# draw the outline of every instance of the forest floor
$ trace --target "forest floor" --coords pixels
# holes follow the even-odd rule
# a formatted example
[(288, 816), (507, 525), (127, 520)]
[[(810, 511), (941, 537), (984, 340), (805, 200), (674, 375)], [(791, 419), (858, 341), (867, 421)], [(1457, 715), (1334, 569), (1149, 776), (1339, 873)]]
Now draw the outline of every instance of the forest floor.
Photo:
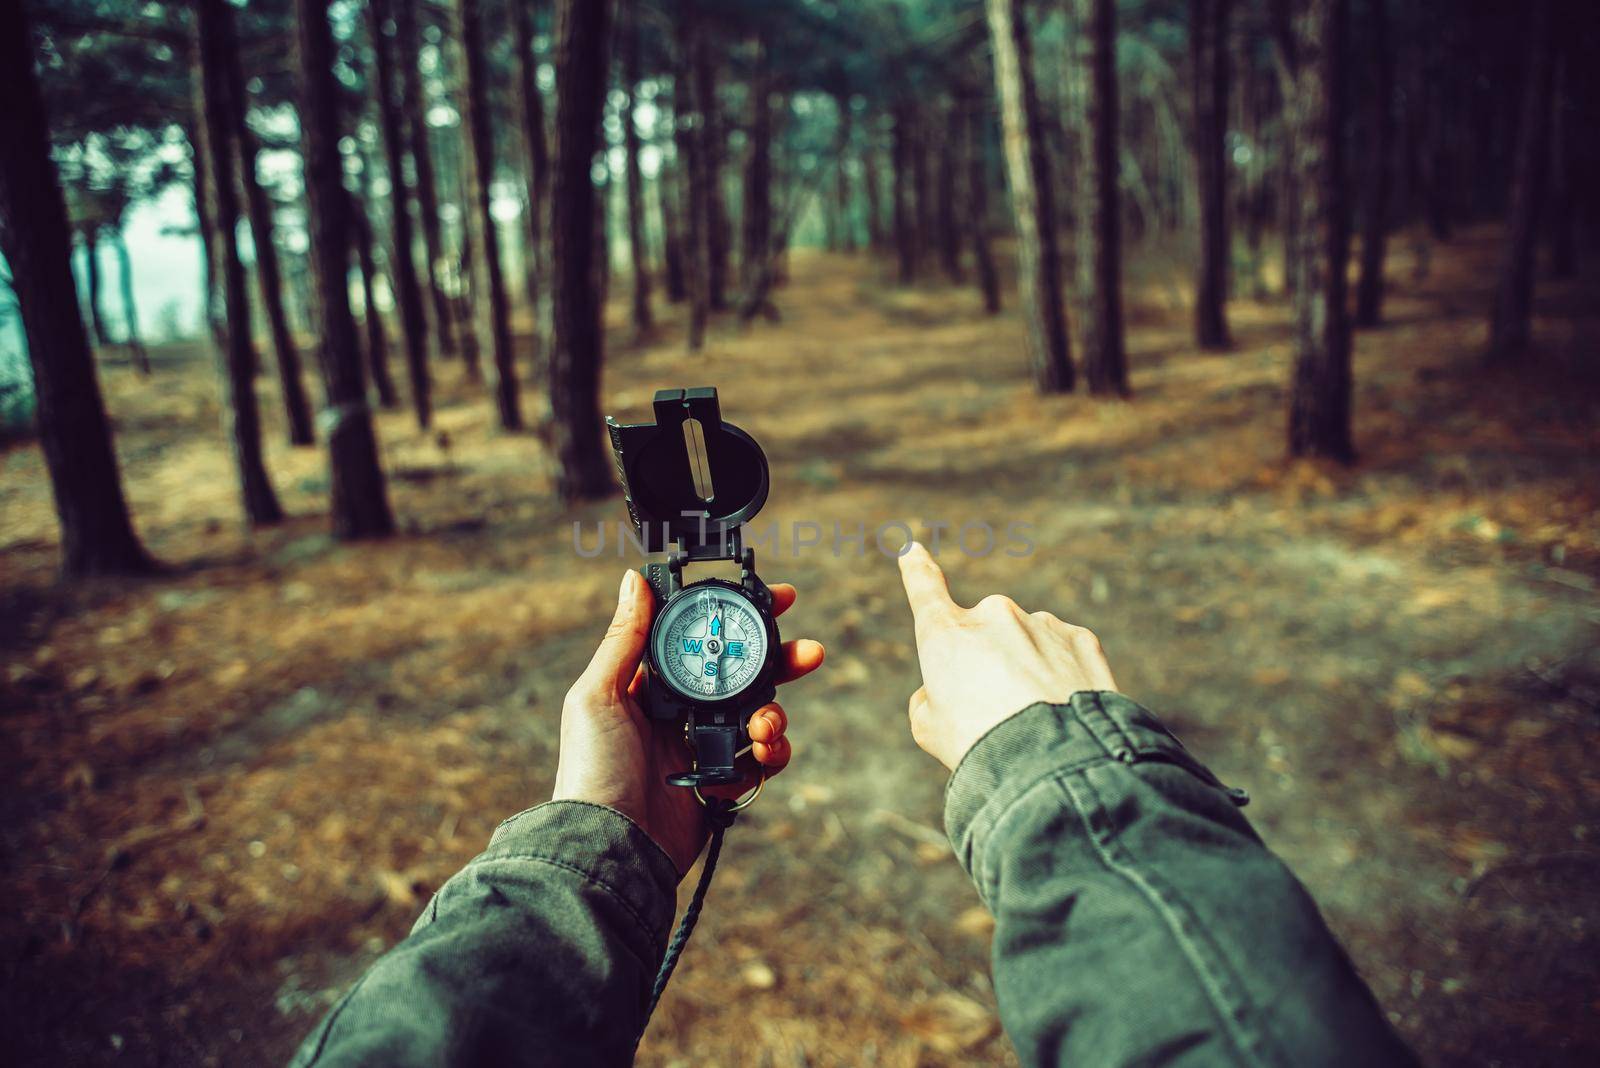
[[(1309, 887), (1392, 1018), (1430, 1063), (1594, 1064), (1600, 1056), (1600, 652), (1600, 308), (1593, 281), (1540, 285), (1539, 359), (1511, 373), (1481, 366), (1496, 234), (1480, 229), (1439, 249), (1424, 280), (1395, 254), (1387, 325), (1355, 340), (1357, 467), (1345, 470), (1282, 460), (1289, 315), (1281, 300), (1233, 303), (1234, 352), (1195, 353), (1181, 283), (1159, 263), (1129, 266), (1132, 402), (1034, 395), (1014, 311), (988, 319), (965, 287), (892, 288), (867, 259), (797, 253), (778, 324), (714, 328), (707, 353), (686, 362), (672, 309), (656, 343), (629, 347), (616, 320), (604, 394), (608, 412), (641, 417), (657, 386), (718, 384), (725, 414), (763, 442), (774, 469), (766, 521), (821, 524), (821, 546), (764, 553), (762, 575), (801, 588), (783, 630), (828, 644), (828, 665), (786, 692), (797, 761), (733, 833), (707, 911), (640, 1053), (645, 1065), (1011, 1064), (986, 975), (990, 922), (941, 836), (942, 772), (912, 745), (903, 714), (918, 676), (896, 571), (869, 533), (884, 523), (1029, 523), (1030, 556), (942, 554), (958, 600), (1001, 591), (1096, 630), (1127, 693), (1156, 709), (1225, 780), (1251, 790), (1250, 818)], [(168, 346), (148, 381), (113, 363), (102, 374), (136, 523), (171, 571), (157, 578), (60, 587), (49, 489), (37, 447), (0, 452), (0, 860), (0, 1011), (13, 1053), (37, 1063), (278, 1063), (365, 964), (404, 933), (431, 892), (481, 848), (500, 818), (549, 796), (561, 699), (604, 627), (624, 560), (576, 555), (572, 527), (624, 518), (621, 500), (562, 510), (538, 438), (494, 432), (487, 398), (443, 365), (438, 436), (417, 434), (404, 411), (381, 416), (381, 439), (401, 535), (380, 544), (335, 544), (326, 533), (322, 454), (284, 446), (269, 374), (261, 380), (272, 472), (292, 519), (253, 535), (241, 529), (209, 357), (198, 346)], [(869, 538), (833, 552), (834, 523)]]

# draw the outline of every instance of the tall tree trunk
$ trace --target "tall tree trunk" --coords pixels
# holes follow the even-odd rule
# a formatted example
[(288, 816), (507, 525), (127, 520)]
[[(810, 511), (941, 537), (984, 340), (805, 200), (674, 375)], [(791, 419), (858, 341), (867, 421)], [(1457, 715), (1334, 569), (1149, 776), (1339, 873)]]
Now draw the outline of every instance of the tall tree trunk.
[(239, 482), (243, 509), (248, 522), (256, 526), (276, 523), (284, 517), (266, 470), (262, 453), (259, 411), (253, 381), (256, 360), (251, 339), (246, 273), (239, 256), (238, 237), (239, 206), (236, 193), (234, 104), (231, 99), (228, 57), (233, 30), (233, 10), (226, 0), (195, 0), (195, 55), (200, 65), (202, 143), (208, 165), (209, 216), (215, 229), (213, 240), (221, 270), (224, 299), (222, 322), (226, 342), (220, 355), (225, 389), (225, 419)]
[(869, 122), (867, 135), (861, 150), (866, 206), (866, 227), (869, 247), (875, 252), (881, 251), (886, 243), (883, 221), (881, 177), (878, 164), (879, 153), (874, 122)]
[(677, 27), (679, 67), (675, 81), (675, 107), (678, 156), (684, 162), (683, 189), (686, 199), (682, 212), (685, 223), (685, 258), (689, 308), (686, 340), (689, 351), (698, 351), (704, 346), (704, 335), (710, 307), (709, 197), (704, 138), (705, 115), (700, 105), (698, 71), (701, 65), (700, 52), (704, 48), (696, 0), (686, 0), (680, 5)]
[(679, 187), (682, 179), (680, 162), (667, 159), (665, 146), (671, 139), (674, 120), (670, 118), (671, 110), (662, 104), (662, 94), (658, 92), (656, 98), (657, 115), (663, 117), (657, 124), (658, 136), (662, 142), (661, 159), (655, 181), (663, 243), (663, 268), (667, 300), (672, 303), (683, 303), (687, 294), (684, 259), (684, 242), (679, 204), (684, 201)]
[(1576, 50), (1568, 40), (1560, 45), (1553, 97), (1554, 114), (1552, 118), (1550, 165), (1550, 209), (1546, 214), (1551, 278), (1560, 279), (1573, 278), (1577, 273), (1575, 191), (1581, 181), (1579, 159), (1583, 149), (1581, 140), (1577, 137), (1579, 110), (1573, 91), (1572, 59)]
[(474, 293), (479, 322), (477, 336), (489, 339), (495, 373), (494, 389), (500, 426), (508, 430), (522, 429), (522, 420), (509, 320), (509, 304), (503, 281), (498, 234), (492, 211), (491, 183), (494, 171), (494, 141), (489, 102), (491, 72), (485, 56), (479, 0), (457, 0), (464, 63), (466, 114), (470, 143), (468, 158), (471, 230), (474, 247), (476, 277), (483, 283), (484, 291)]
[(231, 122), (237, 148), (238, 173), (250, 222), (259, 292), (268, 322), (286, 417), (286, 426), (290, 445), (307, 446), (315, 443), (310, 404), (303, 379), (301, 359), (290, 330), (284, 305), (281, 272), (273, 232), (274, 227), (272, 204), (257, 175), (260, 142), (247, 121), (249, 99), (232, 12), (226, 13), (229, 32), (226, 38), (226, 78)]
[(1363, 203), (1360, 273), (1357, 287), (1355, 325), (1362, 327), (1375, 327), (1380, 323), (1384, 286), (1384, 264), (1389, 212), (1393, 91), (1393, 57), (1390, 49), (1385, 0), (1370, 0), (1372, 38), (1370, 43), (1376, 78), (1368, 123), (1370, 135), (1366, 145), (1367, 169)]
[(891, 193), (892, 225), (898, 268), (898, 280), (903, 286), (915, 282), (917, 267), (916, 226), (911, 199), (914, 141), (912, 112), (909, 104), (896, 104), (893, 116)]
[(749, 90), (751, 110), (748, 131), (749, 148), (744, 177), (741, 244), (742, 304), (759, 283), (772, 253), (771, 220), (771, 145), (772, 127), (770, 101), (771, 89), (767, 49), (764, 40), (758, 35), (752, 39), (752, 72)]
[[(201, 245), (201, 268), (202, 312), (206, 328), (218, 349), (225, 347), (217, 289), (218, 285), (217, 251), (214, 246), (213, 231), (209, 208), (210, 195), (207, 191), (209, 183), (200, 121), (196, 119), (193, 126), (185, 128), (185, 135), (190, 147), (192, 178), (192, 193), (196, 223)], [(201, 84), (197, 72), (191, 79), (192, 108), (197, 115), (202, 109), (200, 102)]]
[(118, 260), (122, 303), (127, 344), (136, 370), (140, 375), (150, 375), (151, 369), (148, 354), (142, 340), (135, 299), (131, 259), (121, 224), (112, 234)]
[(1351, 427), (1352, 378), (1346, 278), (1348, 223), (1343, 177), (1344, 45), (1348, 13), (1347, 0), (1302, 0), (1285, 33), (1280, 34), (1281, 70), (1287, 78), (1283, 93), (1290, 150), (1291, 197), (1286, 205), (1288, 216), (1286, 244), (1290, 286), (1295, 312), (1295, 357), (1289, 404), (1288, 443), (1290, 455), (1322, 457), (1348, 463), (1355, 459)]
[(537, 80), (538, 61), (533, 49), (535, 8), (544, 4), (528, 2), (511, 3), (511, 8), (516, 46), (520, 104), (519, 112), (529, 208), (527, 216), (529, 244), (525, 267), (527, 293), (534, 320), (534, 367), (540, 365), (548, 270), (548, 251), (545, 227), (549, 206), (549, 162), (543, 98)]
[(406, 150), (401, 101), (397, 98), (394, 71), (394, 43), (388, 25), (393, 16), (393, 0), (371, 0), (368, 9), (375, 56), (375, 90), (391, 188), (389, 202), (393, 247), (389, 257), (391, 280), (401, 316), (412, 405), (418, 426), (425, 431), (431, 423), (431, 393), (428, 360), (428, 330), (423, 299), (414, 260), (414, 240), (410, 210), (410, 192), (404, 167)]
[(1511, 197), (1496, 297), (1491, 316), (1488, 354), (1492, 361), (1508, 362), (1525, 355), (1531, 341), (1536, 247), (1549, 151), (1548, 142), (1554, 67), (1554, 22), (1550, 12), (1551, 0), (1532, 0), (1529, 52), (1522, 102)]
[[(608, 220), (612, 181), (611, 172), (603, 134), (601, 147), (596, 153), (594, 166), (601, 176), (597, 183), (593, 203), (593, 238), (596, 250), (593, 262), (595, 273), (594, 288), (599, 309), (602, 333), (605, 325), (605, 312), (608, 305), (611, 279), (611, 250)], [(602, 132), (605, 122), (602, 117)]]
[(640, 139), (635, 123), (635, 98), (642, 76), (640, 61), (639, 12), (637, 0), (628, 0), (625, 10), (625, 24), (623, 32), (624, 96), (620, 118), (624, 136), (627, 210), (627, 224), (633, 284), (631, 314), (635, 337), (642, 340), (652, 329), (651, 290), (647, 250), (645, 246), (645, 212), (643, 179), (640, 163)]
[(955, 149), (957, 141), (950, 126), (956, 121), (953, 104), (946, 112), (948, 121), (942, 136), (938, 138), (938, 171), (936, 185), (939, 250), (941, 266), (949, 281), (959, 284), (965, 281), (961, 260), (961, 236), (956, 207), (959, 173)]
[(427, 279), (434, 312), (433, 324), (439, 352), (446, 357), (456, 355), (455, 328), (449, 299), (441, 280), (443, 250), (436, 179), (429, 128), (426, 120), (429, 104), (421, 80), (419, 66), (421, 43), (416, 20), (416, 7), (420, 0), (396, 0), (396, 20), (401, 72), (401, 108), (409, 129), (409, 141), (416, 177), (418, 206), (427, 264)]
[(350, 247), (350, 199), (343, 184), (340, 142), (339, 87), (332, 70), (335, 56), (326, 0), (294, 0), (296, 31), (296, 63), (311, 262), (321, 340), (319, 351), (328, 409), (324, 416), (329, 456), (332, 530), (339, 539), (379, 537), (392, 533), (393, 523), (370, 410), (366, 400), (362, 362), (348, 296), (348, 259)]
[(70, 262), (72, 239), (62, 192), (51, 156), (48, 121), (34, 72), (33, 39), (21, 2), (0, 2), (0, 163), (0, 246), (11, 270), (32, 369), (40, 439), (61, 530), (62, 572), (70, 578), (93, 574), (146, 572), (156, 567), (137, 539), (129, 516), (89, 342), (81, 316)]
[(95, 222), (82, 227), (87, 298), (95, 346), (108, 347), (110, 343), (102, 307), (99, 254), (99, 226)]
[(929, 168), (928, 124), (925, 113), (919, 108), (913, 112), (909, 131), (910, 171), (914, 212), (914, 224), (912, 228), (913, 254), (919, 269), (926, 263), (929, 254), (939, 241), (939, 220)]
[(854, 215), (849, 166), (854, 138), (854, 126), (850, 92), (845, 92), (834, 95), (838, 114), (838, 126), (836, 148), (836, 203), (839, 221), (840, 251), (850, 253), (855, 251), (858, 244)]
[(398, 406), (398, 397), (390, 370), (387, 335), (375, 298), (375, 280), (377, 272), (373, 249), (374, 239), (366, 208), (368, 201), (364, 159), (360, 195), (351, 194), (350, 212), (363, 294), (363, 325), (366, 336), (367, 363), (382, 408), (392, 409)]
[(1039, 390), (1046, 393), (1071, 392), (1074, 381), (1062, 295), (1052, 180), (1032, 68), (1031, 42), (1020, 0), (986, 0), (1001, 110), (1007, 172), (1017, 233), (1020, 297), (1027, 327), (1028, 350)]
[(1226, 314), (1230, 241), (1227, 214), (1228, 201), (1224, 139), (1228, 106), (1228, 20), (1230, 0), (1191, 0), (1189, 11), (1196, 168), (1200, 214), (1200, 250), (1196, 286), (1195, 328), (1197, 345), (1202, 349), (1219, 350), (1230, 346)]
[(986, 313), (994, 316), (1001, 310), (1000, 283), (989, 240), (988, 169), (985, 163), (985, 130), (981, 98), (974, 86), (963, 86), (962, 100), (965, 122), (960, 123), (958, 134), (964, 142), (968, 165), (966, 197), (967, 221), (973, 248), (977, 280)]
[(1090, 393), (1127, 395), (1129, 391), (1122, 316), (1120, 214), (1118, 196), (1118, 103), (1115, 66), (1116, 44), (1115, 0), (1083, 0), (1089, 7), (1086, 20), (1090, 41), (1090, 65), (1086, 106), (1092, 141), (1084, 154), (1085, 170), (1086, 229), (1090, 236), (1090, 260), (1083, 327), (1084, 369)]
[(557, 104), (552, 206), (554, 343), (550, 372), (553, 450), (557, 466), (557, 490), (568, 502), (609, 496), (614, 487), (611, 461), (605, 450), (599, 400), (603, 345), (601, 310), (593, 284), (593, 258), (596, 251), (592, 229), (594, 186), (589, 173), (599, 140), (599, 124), (607, 79), (610, 5), (582, 0), (557, 0), (555, 43)]
[(722, 183), (722, 159), (725, 137), (717, 94), (716, 66), (705, 20), (696, 19), (696, 58), (694, 72), (696, 109), (699, 120), (696, 127), (701, 163), (704, 206), (703, 214), (707, 255), (707, 302), (710, 312), (725, 311), (727, 304), (726, 293), (730, 244)]

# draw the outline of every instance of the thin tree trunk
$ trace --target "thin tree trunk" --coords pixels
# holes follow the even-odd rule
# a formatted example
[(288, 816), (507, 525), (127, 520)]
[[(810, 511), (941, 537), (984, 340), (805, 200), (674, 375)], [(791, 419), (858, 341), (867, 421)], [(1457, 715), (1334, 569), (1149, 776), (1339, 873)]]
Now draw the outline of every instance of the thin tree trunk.
[(707, 256), (707, 303), (710, 312), (724, 311), (727, 306), (726, 288), (727, 284), (729, 239), (721, 176), (724, 137), (717, 95), (716, 69), (709, 37), (702, 22), (697, 21), (696, 60), (693, 68), (696, 110), (699, 120), (696, 127), (701, 163), (704, 208), (703, 215)]
[(399, 308), (405, 343), (406, 363), (413, 408), (419, 429), (427, 429), (431, 422), (431, 393), (428, 362), (428, 329), (420, 285), (414, 261), (414, 240), (410, 210), (410, 192), (403, 164), (406, 150), (401, 103), (397, 100), (394, 70), (394, 44), (388, 26), (393, 14), (393, 0), (371, 0), (368, 9), (375, 56), (375, 90), (391, 188), (389, 202), (393, 247), (389, 257), (390, 277)]
[(371, 414), (366, 399), (362, 362), (348, 296), (348, 260), (350, 241), (349, 196), (343, 184), (340, 142), (339, 87), (333, 72), (334, 50), (326, 0), (295, 0), (296, 64), (312, 272), (315, 281), (321, 342), (319, 349), (328, 407), (324, 417), (328, 444), (332, 530), (339, 539), (387, 536), (394, 529)]
[(710, 307), (710, 265), (708, 197), (703, 130), (706, 119), (699, 100), (697, 71), (701, 65), (699, 54), (703, 47), (696, 2), (687, 0), (680, 6), (677, 29), (680, 68), (675, 83), (675, 107), (678, 153), (685, 164), (683, 187), (686, 198), (684, 207), (686, 279), (690, 304), (686, 338), (689, 351), (698, 351), (704, 346), (704, 335)]
[[(682, 303), (686, 297), (683, 239), (680, 210), (678, 206), (682, 204), (681, 181), (681, 166), (675, 161), (669, 161), (666, 156), (665, 143), (671, 140), (672, 120), (666, 117), (656, 127), (663, 143), (660, 165), (655, 180), (663, 242), (663, 264), (667, 299), (671, 303)], [(662, 105), (659, 91), (656, 100), (657, 115), (670, 116), (670, 110)]]
[(1115, 0), (1083, 0), (1089, 7), (1086, 20), (1090, 41), (1090, 65), (1086, 103), (1092, 142), (1084, 154), (1085, 172), (1086, 228), (1090, 236), (1090, 259), (1083, 328), (1085, 374), (1091, 394), (1129, 394), (1122, 316), (1121, 289), (1121, 242), (1118, 191), (1118, 101), (1115, 65), (1116, 43)]
[(361, 195), (352, 194), (350, 209), (363, 297), (363, 325), (366, 336), (367, 363), (382, 408), (392, 409), (398, 406), (398, 397), (390, 368), (387, 334), (375, 298), (375, 279), (377, 272), (373, 249), (374, 241), (371, 225), (366, 210), (368, 199), (365, 160), (362, 160)]
[(230, 115), (237, 151), (238, 173), (251, 228), (258, 287), (271, 336), (290, 445), (307, 446), (315, 444), (310, 404), (304, 383), (300, 355), (290, 330), (283, 300), (283, 286), (274, 235), (273, 209), (269, 197), (258, 178), (257, 163), (260, 152), (259, 140), (247, 122), (248, 94), (232, 12), (227, 13), (226, 74)]
[(1361, 245), (1361, 265), (1356, 297), (1355, 324), (1360, 327), (1375, 327), (1380, 323), (1384, 288), (1384, 269), (1389, 210), (1392, 131), (1393, 61), (1389, 40), (1385, 0), (1370, 0), (1372, 27), (1371, 50), (1376, 76), (1369, 122), (1370, 137), (1365, 146), (1367, 158), (1366, 187), (1364, 191)]
[(1293, 197), (1289, 199), (1286, 245), (1291, 292), (1295, 310), (1295, 356), (1289, 408), (1288, 447), (1292, 456), (1322, 457), (1349, 464), (1355, 457), (1351, 428), (1351, 372), (1346, 273), (1348, 230), (1343, 177), (1344, 42), (1348, 13), (1347, 0), (1303, 0), (1286, 33), (1280, 37), (1284, 92)]
[(1074, 381), (1062, 295), (1052, 180), (1032, 68), (1031, 42), (1020, 0), (986, 0), (1000, 102), (1008, 178), (1017, 232), (1020, 297), (1027, 329), (1028, 349), (1038, 387), (1044, 393), (1071, 392)]
[(761, 272), (771, 273), (767, 265), (771, 255), (771, 143), (772, 127), (770, 101), (771, 91), (767, 47), (758, 34), (752, 40), (752, 54), (750, 91), (749, 150), (744, 177), (741, 244), (742, 304), (759, 283)]
[(603, 349), (601, 310), (593, 284), (593, 257), (596, 251), (592, 228), (594, 188), (589, 171), (599, 142), (599, 124), (607, 79), (610, 5), (582, 0), (558, 0), (555, 26), (556, 100), (556, 144), (552, 204), (554, 349), (550, 366), (551, 425), (559, 495), (568, 502), (605, 497), (613, 491), (612, 463), (604, 448), (599, 394)]
[(839, 250), (849, 254), (857, 249), (856, 229), (853, 218), (849, 163), (853, 138), (853, 117), (851, 107), (851, 95), (846, 91), (835, 95), (838, 123), (836, 147), (836, 208), (838, 215)]
[(878, 164), (879, 148), (875, 134), (876, 123), (869, 123), (867, 136), (862, 148), (863, 182), (865, 189), (867, 220), (867, 233), (869, 246), (874, 252), (881, 251), (886, 243), (883, 222), (881, 176)]
[(939, 219), (929, 171), (927, 118), (920, 108), (913, 112), (909, 132), (910, 171), (914, 209), (912, 232), (913, 254), (919, 269), (926, 264), (930, 252), (939, 242)]
[(1550, 166), (1550, 209), (1547, 214), (1546, 228), (1549, 244), (1550, 276), (1556, 279), (1568, 279), (1577, 275), (1575, 191), (1581, 181), (1578, 163), (1582, 145), (1577, 137), (1578, 103), (1573, 97), (1572, 59), (1574, 50), (1570, 42), (1564, 42), (1560, 48), (1553, 99), (1554, 114), (1552, 118)]
[(624, 94), (620, 119), (624, 137), (628, 234), (633, 284), (631, 310), (632, 323), (636, 339), (643, 339), (652, 330), (651, 290), (644, 222), (645, 212), (643, 178), (640, 163), (640, 139), (635, 123), (635, 98), (642, 76), (640, 61), (639, 12), (637, 0), (628, 0), (625, 8), (623, 36)]
[(142, 375), (150, 375), (151, 367), (147, 352), (142, 340), (135, 299), (131, 259), (121, 225), (112, 234), (118, 261), (126, 339), (136, 371)]
[(994, 316), (1001, 310), (1001, 295), (999, 279), (989, 240), (988, 169), (985, 163), (985, 132), (981, 96), (969, 85), (962, 94), (966, 121), (960, 124), (968, 165), (966, 206), (968, 228), (971, 234), (977, 280), (986, 313)]
[(455, 0), (456, 20), (453, 48), (440, 50), (444, 80), (458, 87), (457, 109), (461, 119), (452, 149), (454, 196), (460, 222), (454, 268), (458, 284), (453, 311), (458, 331), (457, 341), (462, 356), (464, 376), (470, 383), (482, 382), (481, 357), (486, 337), (493, 357), (492, 310), (485, 298), (483, 262), (479, 248), (485, 231), (477, 201), (479, 185), (470, 74), (459, 12), (461, 0)]
[(545, 228), (549, 205), (549, 163), (543, 99), (537, 80), (538, 61), (533, 49), (535, 8), (543, 3), (513, 2), (511, 8), (517, 53), (522, 143), (527, 184), (529, 245), (526, 260), (526, 288), (534, 319), (534, 367), (540, 364), (548, 271), (548, 252)]
[(1532, 0), (1529, 54), (1521, 105), (1521, 121), (1514, 166), (1512, 191), (1496, 296), (1492, 311), (1488, 352), (1492, 361), (1509, 362), (1525, 355), (1531, 343), (1536, 248), (1549, 150), (1548, 143), (1553, 77), (1554, 28), (1550, 10), (1551, 0)]
[(98, 224), (91, 223), (82, 227), (87, 298), (94, 341), (97, 347), (108, 347), (110, 343), (102, 307), (100, 276)]
[(433, 325), (439, 352), (447, 357), (456, 355), (455, 328), (449, 299), (441, 280), (443, 252), (436, 179), (429, 128), (426, 119), (429, 104), (420, 78), (419, 61), (421, 44), (416, 21), (416, 6), (421, 0), (396, 0), (396, 20), (401, 72), (401, 108), (409, 128), (409, 140), (416, 176), (418, 206), (427, 264), (427, 279), (434, 312)]
[(898, 104), (894, 110), (892, 134), (892, 173), (891, 177), (892, 227), (898, 267), (898, 282), (907, 286), (915, 281), (917, 268), (916, 227), (911, 202), (913, 140), (911, 110), (908, 104)]
[(1230, 242), (1227, 212), (1228, 202), (1224, 140), (1228, 103), (1228, 20), (1230, 0), (1190, 0), (1190, 32), (1196, 168), (1200, 214), (1200, 253), (1197, 276), (1195, 318), (1196, 342), (1201, 349), (1220, 350), (1230, 345), (1226, 314)]
[(156, 568), (135, 534), (129, 515), (89, 343), (80, 312), (71, 266), (71, 234), (62, 192), (51, 157), (48, 120), (34, 72), (33, 37), (20, 2), (0, 3), (0, 151), (0, 246), (10, 267), (32, 369), (40, 439), (61, 530), (62, 571), (68, 578), (95, 574), (148, 572)]
[(936, 185), (939, 250), (941, 266), (948, 280), (957, 284), (964, 283), (965, 277), (961, 262), (961, 236), (956, 207), (959, 173), (955, 148), (957, 143), (950, 125), (955, 121), (953, 104), (946, 112), (949, 121), (938, 140), (938, 171)]
[[(184, 128), (190, 148), (192, 175), (192, 192), (197, 228), (201, 245), (202, 310), (206, 327), (218, 349), (225, 347), (217, 291), (219, 272), (217, 266), (209, 204), (210, 195), (207, 191), (210, 179), (207, 170), (200, 121), (197, 117), (193, 126)], [(202, 109), (199, 99), (201, 85), (197, 73), (191, 80), (191, 94), (194, 112), (197, 116)]]
[(259, 410), (253, 380), (256, 361), (251, 338), (246, 274), (239, 256), (238, 239), (239, 210), (235, 172), (236, 123), (229, 85), (229, 57), (233, 10), (226, 0), (195, 0), (195, 56), (200, 66), (202, 143), (208, 164), (209, 215), (215, 230), (213, 242), (221, 269), (224, 299), (222, 322), (226, 342), (220, 354), (225, 390), (225, 422), (239, 480), (242, 506), (247, 520), (254, 527), (278, 522), (284, 517), (266, 470), (262, 452)]

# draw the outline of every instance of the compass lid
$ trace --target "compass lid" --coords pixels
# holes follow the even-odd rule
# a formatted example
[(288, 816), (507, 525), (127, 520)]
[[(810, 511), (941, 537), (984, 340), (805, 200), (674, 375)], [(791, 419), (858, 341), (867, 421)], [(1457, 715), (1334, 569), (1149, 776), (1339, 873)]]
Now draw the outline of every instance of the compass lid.
[(747, 432), (722, 420), (716, 387), (665, 389), (654, 394), (654, 423), (622, 424), (607, 416), (606, 424), (633, 524), (647, 552), (661, 552), (679, 543), (693, 555), (727, 545), (733, 532), (761, 509), (769, 492), (769, 467), (761, 448)]

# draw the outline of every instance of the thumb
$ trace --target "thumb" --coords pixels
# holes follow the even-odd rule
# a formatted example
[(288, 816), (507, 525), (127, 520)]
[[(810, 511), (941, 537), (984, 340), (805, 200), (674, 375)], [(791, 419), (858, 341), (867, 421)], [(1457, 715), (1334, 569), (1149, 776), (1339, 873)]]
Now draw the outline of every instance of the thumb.
[(622, 579), (616, 611), (601, 642), (579, 682), (584, 687), (617, 695), (624, 694), (636, 675), (648, 636), (652, 615), (652, 593), (637, 571), (629, 569)]

